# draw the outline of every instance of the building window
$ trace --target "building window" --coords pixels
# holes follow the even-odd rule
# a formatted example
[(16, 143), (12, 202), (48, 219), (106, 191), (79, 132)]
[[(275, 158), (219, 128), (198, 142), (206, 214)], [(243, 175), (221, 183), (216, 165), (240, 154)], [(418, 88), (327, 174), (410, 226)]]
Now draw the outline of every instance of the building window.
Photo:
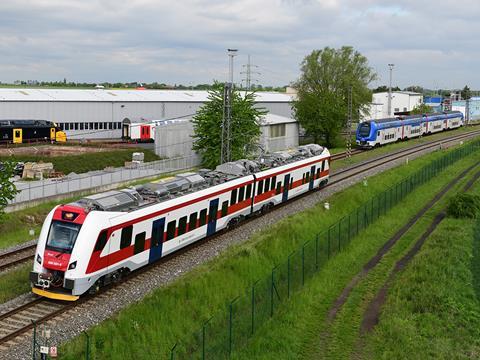
[(84, 123), (80, 123), (79, 126), (80, 124), (80, 130), (84, 130)]
[(103, 128), (103, 124), (101, 121), (99, 124), (99, 129), (102, 130)]
[(395, 112), (399, 112), (399, 108), (395, 108), (394, 111)]
[(275, 125), (270, 125), (270, 136), (271, 138), (284, 137), (286, 132), (286, 124), (277, 124)]
[(97, 130), (99, 129), (99, 124), (100, 123), (96, 122), (94, 124), (94, 129)]
[(111, 121), (109, 124), (109, 129), (112, 130), (113, 128), (113, 124)]
[(69, 123), (65, 123), (65, 130), (70, 130), (70, 125), (69, 127), (70, 124)]
[(77, 130), (79, 129), (79, 123), (74, 123), (74, 129)]
[(95, 123), (91, 122), (90, 123), (89, 129), (92, 130), (94, 129), (94, 124)]

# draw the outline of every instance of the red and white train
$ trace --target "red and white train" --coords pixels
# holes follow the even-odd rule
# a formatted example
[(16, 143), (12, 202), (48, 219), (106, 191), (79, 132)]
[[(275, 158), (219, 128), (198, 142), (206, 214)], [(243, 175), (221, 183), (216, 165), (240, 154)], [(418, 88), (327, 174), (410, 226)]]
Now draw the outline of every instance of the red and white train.
[(88, 291), (95, 292), (100, 287), (116, 280), (125, 274), (157, 261), (168, 254), (235, 224), (252, 214), (263, 211), (306, 192), (326, 185), (328, 181), (330, 153), (327, 149), (315, 144), (300, 147), (294, 151), (274, 153), (264, 157), (258, 161), (242, 160), (221, 165), (214, 171), (205, 170), (198, 173), (186, 173), (162, 182), (146, 184), (136, 188), (110, 191), (86, 197), (76, 202), (55, 207), (46, 218), (38, 240), (33, 269), (30, 276), (33, 292), (44, 297), (72, 301)]

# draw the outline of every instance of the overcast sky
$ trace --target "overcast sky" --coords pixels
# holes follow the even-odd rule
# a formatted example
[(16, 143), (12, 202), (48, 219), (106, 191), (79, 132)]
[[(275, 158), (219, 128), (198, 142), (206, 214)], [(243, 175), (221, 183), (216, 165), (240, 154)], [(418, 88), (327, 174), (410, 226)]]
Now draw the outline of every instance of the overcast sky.
[(262, 84), (285, 85), (298, 78), (302, 58), (314, 49), (350, 45), (365, 55), (379, 76), (379, 80), (371, 86), (388, 83), (388, 63), (394, 63), (393, 84), (402, 87), (417, 85), (432, 88), (459, 88), (466, 84), (475, 89), (480, 89), (480, 73), (478, 67), (480, 48), (477, 37), (480, 29), (480, 0), (441, 0), (436, 2), (421, 0), (243, 0), (231, 1), (209, 0), (30, 0), (2, 0), (0, 4), (0, 82), (33, 79), (95, 82), (138, 81), (188, 85), (226, 79), (228, 70), (227, 48), (239, 48), (239, 53), (235, 60), (235, 82), (241, 82), (241, 64), (245, 64), (249, 53), (258, 73), (252, 76)]

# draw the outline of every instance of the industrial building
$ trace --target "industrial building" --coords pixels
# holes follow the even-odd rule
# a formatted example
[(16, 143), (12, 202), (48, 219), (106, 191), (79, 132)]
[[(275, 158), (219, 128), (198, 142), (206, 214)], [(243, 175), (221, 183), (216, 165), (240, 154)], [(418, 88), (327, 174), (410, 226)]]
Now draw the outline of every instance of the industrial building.
[(480, 97), (473, 97), (468, 100), (468, 117), (467, 114), (467, 101), (465, 100), (453, 101), (451, 104), (451, 111), (461, 111), (464, 115), (466, 120), (473, 122), (477, 122), (480, 118)]
[(372, 102), (369, 108), (369, 114), (364, 114), (361, 120), (378, 119), (391, 117), (398, 113), (404, 113), (410, 111), (417, 106), (423, 103), (423, 95), (419, 93), (404, 91), (392, 91), (391, 108), (390, 115), (388, 109), (388, 101), (389, 93), (387, 92), (374, 93), (372, 96)]
[[(0, 90), (0, 119), (40, 119), (54, 121), (64, 130), (70, 139), (120, 139), (122, 123), (126, 118), (134, 122), (149, 121), (153, 119), (170, 119), (193, 116), (201, 105), (208, 100), (208, 91), (162, 90), (120, 90), (98, 89), (93, 90), (61, 89), (33, 89), (5, 88)], [(270, 92), (257, 92), (256, 97), (258, 106), (267, 109), (269, 113), (289, 118), (292, 114), (291, 104), (292, 95)]]
[[(193, 125), (190, 118), (156, 122), (157, 126), (155, 128), (155, 151), (158, 156), (171, 158), (179, 156), (186, 157), (195, 157), (196, 155), (192, 149), (193, 141), (192, 137), (193, 133)], [(299, 146), (299, 126), (295, 119), (269, 113), (263, 116), (260, 122), (260, 128), (261, 132), (259, 140), (259, 152), (273, 152)]]

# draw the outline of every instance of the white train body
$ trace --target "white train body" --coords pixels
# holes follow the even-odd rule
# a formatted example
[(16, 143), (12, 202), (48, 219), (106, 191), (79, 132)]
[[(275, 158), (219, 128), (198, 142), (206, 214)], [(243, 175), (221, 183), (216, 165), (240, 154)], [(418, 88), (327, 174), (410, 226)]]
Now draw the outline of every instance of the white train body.
[[(217, 170), (201, 176), (193, 173), (178, 175), (174, 180), (148, 185), (137, 190), (129, 189), (108, 192), (87, 197), (75, 203), (58, 206), (52, 210), (45, 220), (38, 242), (33, 269), (30, 275), (33, 292), (51, 298), (67, 300), (75, 300), (90, 289), (109, 283), (127, 272), (136, 270), (188, 245), (213, 234), (255, 213), (279, 204), (306, 192), (325, 185), (328, 181), (330, 155), (328, 150), (317, 145), (300, 146), (301, 154), (279, 164), (281, 156), (269, 161), (273, 166), (247, 161), (230, 163), (223, 165), (224, 172)], [(180, 185), (187, 190), (182, 193), (168, 193), (165, 197), (165, 189)], [(204, 182), (210, 179), (216, 179), (214, 184)], [(265, 170), (255, 169), (255, 165), (261, 165)]]
[(464, 118), (462, 113), (458, 111), (420, 115), (415, 115), (403, 117), (382, 119), (367, 121), (359, 124), (356, 137), (356, 143), (361, 147), (373, 147), (387, 144), (401, 140), (406, 140), (408, 139), (452, 129), (458, 128), (464, 125)]

